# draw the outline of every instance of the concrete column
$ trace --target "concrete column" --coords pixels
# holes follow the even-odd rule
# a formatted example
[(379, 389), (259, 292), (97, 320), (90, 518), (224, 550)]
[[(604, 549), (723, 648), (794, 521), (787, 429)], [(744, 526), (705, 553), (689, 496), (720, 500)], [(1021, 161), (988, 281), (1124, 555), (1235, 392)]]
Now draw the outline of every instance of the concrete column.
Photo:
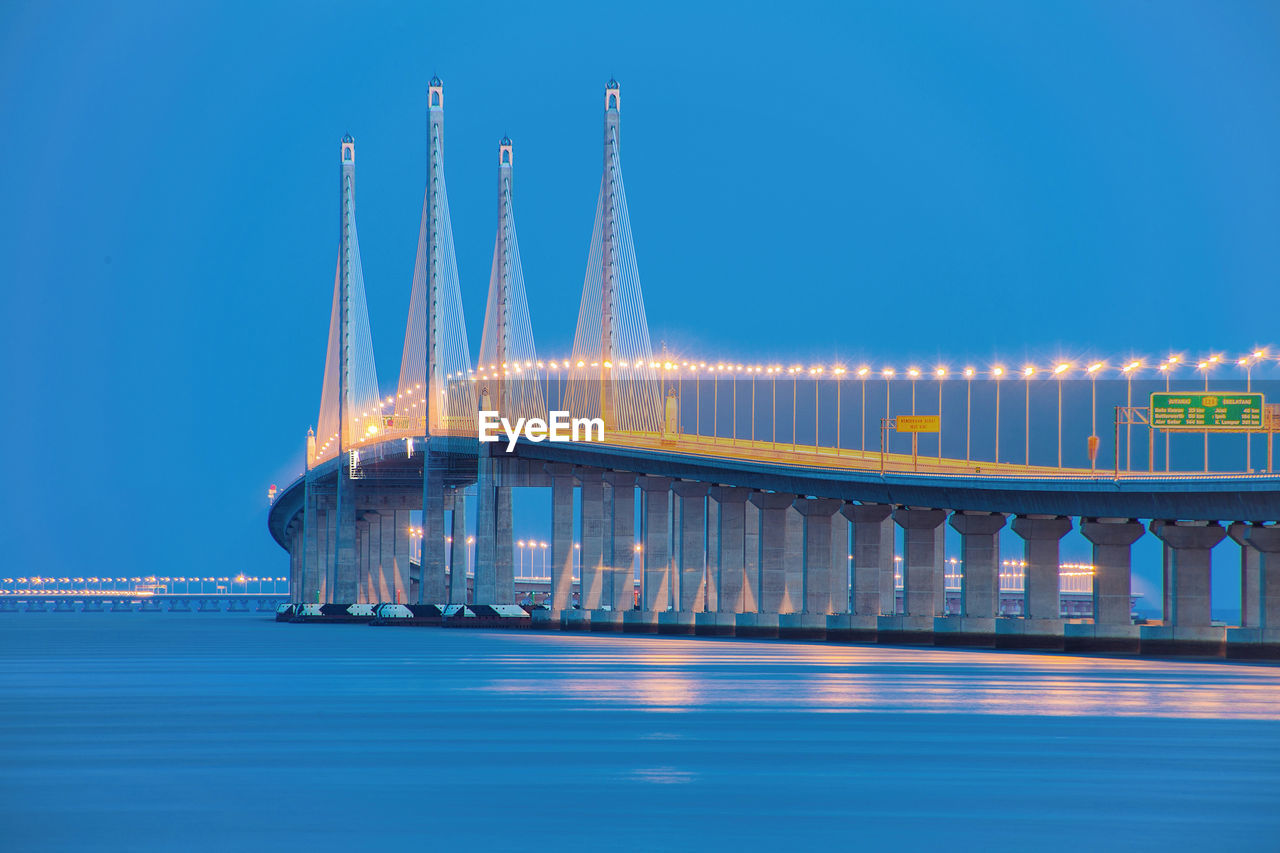
[(1095, 574), (1092, 580), (1093, 620), (1095, 625), (1131, 625), (1131, 547), (1145, 532), (1144, 526), (1133, 518), (1082, 518), (1080, 531), (1093, 546), (1092, 559)]
[(380, 552), (374, 540), (376, 531), (380, 535), (380, 525), (377, 521), (377, 514), (373, 512), (362, 512), (358, 514), (357, 529), (359, 565), (359, 582), (356, 601), (360, 603), (377, 603), (376, 593), (378, 569), (378, 560)]
[(604, 486), (601, 469), (580, 467), (575, 469), (575, 474), (580, 484), (581, 506), (580, 535), (580, 607), (584, 610), (598, 610), (603, 602), (604, 563)]
[(451, 604), (467, 604), (467, 557), (468, 547), (466, 541), (466, 497), (464, 487), (454, 488), (453, 499), (453, 507), (451, 515), (450, 574), (449, 597), (447, 601)]
[(320, 537), (320, 522), (317, 505), (318, 501), (314, 488), (309, 481), (305, 485), (303, 529), (303, 546), (302, 579), (298, 594), (293, 600), (297, 602), (313, 603), (321, 601), (321, 578), (323, 574), (319, 547)]
[(324, 528), (325, 570), (321, 586), (323, 603), (331, 603), (336, 601), (335, 591), (338, 556), (337, 552), (339, 520), (339, 514), (335, 506), (327, 505), (324, 511)]
[(394, 515), (392, 539), (393, 543), (395, 574), (395, 588), (394, 592), (399, 602), (404, 603), (411, 600), (410, 595), (411, 588), (409, 560), (410, 548), (409, 528), (412, 516), (409, 510), (395, 510)]
[(788, 515), (796, 498), (795, 494), (754, 492), (749, 501), (759, 509), (759, 548), (758, 613), (791, 613), (801, 611), (800, 589), (792, 598), (788, 585), (788, 568), (798, 555), (802, 567), (803, 563), (799, 542), (792, 542), (788, 522)]
[(335, 536), (336, 547), (335, 552), (333, 601), (344, 604), (355, 603), (358, 595), (358, 569), (356, 487), (347, 472), (347, 465), (339, 465), (337, 479), (337, 510), (335, 514), (336, 529)]
[[(831, 606), (834, 614), (846, 614), (852, 612), (852, 559), (850, 544), (851, 524), (841, 511), (832, 516), (832, 543)], [(840, 509), (848, 505), (842, 501)]]
[(947, 514), (944, 510), (903, 508), (894, 511), (893, 520), (904, 529), (903, 589), (903, 616), (934, 617), (942, 615), (943, 603), (937, 598), (938, 577), (943, 571), (943, 554), (938, 546), (937, 531), (946, 519)]
[(497, 491), (494, 472), (494, 461), (483, 449), (478, 457), (477, 512), (473, 591), (473, 603), (491, 604), (496, 602), (497, 590), (496, 562), (497, 556), (496, 541)]
[(717, 610), (722, 613), (743, 613), (743, 597), (746, 570), (745, 553), (745, 517), (747, 501), (750, 489), (716, 486), (709, 491), (716, 508), (716, 551), (708, 551), (708, 567), (714, 566), (714, 572), (707, 573), (715, 579), (713, 585), (717, 592)]
[(550, 608), (553, 613), (572, 609), (573, 556), (573, 500), (574, 482), (572, 465), (560, 463), (548, 463), (544, 467), (552, 482), (551, 553), (551, 596)]
[(961, 536), (962, 582), (962, 616), (977, 618), (992, 618), (999, 615), (999, 571), (1000, 555), (999, 546), (1000, 532), (1006, 522), (1005, 514), (982, 512), (956, 512), (951, 515), (950, 524)]
[(355, 543), (356, 563), (354, 596), (348, 600), (353, 603), (365, 603), (364, 591), (366, 586), (367, 568), (367, 542), (366, 537), (367, 523), (358, 516), (355, 523)]
[(719, 550), (719, 504), (709, 496), (707, 502), (706, 537), (706, 565), (704, 574), (706, 589), (706, 607), (709, 612), (719, 611), (719, 587), (716, 569), (716, 561)]
[(838, 570), (847, 572), (847, 565), (835, 566), (832, 536), (833, 516), (841, 508), (842, 502), (838, 500), (804, 498), (796, 500), (794, 506), (803, 519), (802, 535), (803, 543), (802, 599), (805, 614), (829, 614), (833, 612), (831, 575)]
[(893, 570), (894, 540), (890, 506), (877, 504), (845, 505), (840, 512), (853, 524), (853, 558), (851, 600), (853, 613), (866, 616), (891, 615), (895, 610), (895, 596)]
[(512, 494), (510, 486), (504, 485), (499, 481), (496, 490), (495, 521), (495, 597), (491, 603), (504, 604), (511, 604), (515, 602), (515, 587), (514, 583), (515, 567)]
[(608, 559), (612, 585), (611, 605), (613, 610), (625, 611), (634, 609), (635, 578), (634, 573), (635, 519), (635, 494), (636, 474), (621, 472), (606, 472), (604, 478), (610, 487), (610, 511), (605, 552)]
[(760, 591), (759, 587), (760, 573), (760, 512), (758, 506), (748, 500), (744, 508), (744, 581), (740, 613), (754, 613), (759, 611)]
[(1060, 575), (1060, 539), (1071, 530), (1072, 522), (1070, 518), (1058, 516), (1017, 515), (1010, 526), (1024, 541), (1025, 580), (1023, 618), (1046, 619), (1061, 619)]
[(1216, 522), (1179, 522), (1152, 520), (1149, 528), (1169, 548), (1166, 562), (1165, 585), (1168, 604), (1164, 616), (1166, 624), (1176, 627), (1209, 627), (1211, 623), (1211, 549), (1224, 538), (1226, 531)]
[(707, 523), (706, 498), (710, 487), (704, 483), (679, 481), (672, 485), (672, 491), (679, 497), (679, 543), (678, 550), (680, 581), (679, 610), (685, 612), (700, 612), (704, 610), (704, 591), (706, 560), (706, 533)]
[(638, 481), (643, 495), (642, 602), (644, 611), (666, 611), (670, 605), (671, 562), (669, 552), (670, 478), (643, 476)]
[(403, 602), (403, 591), (398, 585), (398, 568), (396, 564), (395, 542), (396, 510), (379, 512), (379, 552), (380, 578), (379, 601), (398, 603)]
[(1280, 526), (1237, 522), (1229, 526), (1230, 536), (1242, 547), (1242, 626), (1251, 628), (1280, 629)]
[(423, 533), (420, 557), (420, 582), (417, 604), (435, 604), (444, 601), (444, 581), (445, 553), (444, 532), (445, 490), (443, 477), (445, 462), (442, 454), (432, 452), (428, 448), (424, 460), (423, 503)]

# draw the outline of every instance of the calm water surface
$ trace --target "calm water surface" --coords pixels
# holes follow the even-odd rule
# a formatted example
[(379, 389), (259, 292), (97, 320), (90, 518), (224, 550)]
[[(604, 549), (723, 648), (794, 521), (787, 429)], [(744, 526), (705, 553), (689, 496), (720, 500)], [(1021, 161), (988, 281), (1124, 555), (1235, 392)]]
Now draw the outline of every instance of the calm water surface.
[(773, 642), (278, 624), (258, 614), (0, 614), (0, 850), (168, 850), (434, 848), (447, 843), (482, 848), (639, 849), (790, 849), (816, 844), (893, 849), (1280, 849), (1280, 667)]

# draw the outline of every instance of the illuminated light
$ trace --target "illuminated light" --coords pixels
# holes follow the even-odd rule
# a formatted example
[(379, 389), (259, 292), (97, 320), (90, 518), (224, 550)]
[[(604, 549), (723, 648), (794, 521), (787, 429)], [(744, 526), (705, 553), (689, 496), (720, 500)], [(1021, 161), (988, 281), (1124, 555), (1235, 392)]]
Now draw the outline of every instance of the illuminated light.
[(1167, 360), (1169, 364), (1177, 364), (1180, 360), (1180, 356), (1170, 355)]
[(861, 377), (865, 377), (869, 372), (869, 368), (865, 366), (858, 368), (857, 375)]
[(1071, 368), (1071, 363), (1060, 363), (1055, 366), (1053, 371), (1054, 375), (1060, 375)]
[(1088, 367), (1086, 371), (1088, 374), (1092, 374), (1096, 372), (1101, 369), (1105, 365), (1101, 362), (1092, 364)]
[(1247, 358), (1239, 358), (1236, 363), (1239, 365), (1247, 365), (1249, 362)]
[(1132, 361), (1123, 368), (1122, 367), (1122, 372), (1126, 374), (1140, 367), (1141, 365), (1139, 361)]
[(892, 378), (895, 374), (895, 370), (892, 368), (886, 368), (882, 370), (882, 375), (886, 377)]
[(585, 366), (584, 362), (582, 360), (578, 360), (576, 367), (581, 368)]
[(964, 376), (967, 378), (971, 378), (974, 376), (975, 372), (974, 368), (970, 367), (966, 367), (964, 370)]
[(1004, 373), (1004, 368), (1001, 366), (997, 366), (992, 371), (993, 375), (998, 378), (1002, 377)]
[(920, 371), (916, 367), (912, 367), (908, 369), (908, 373), (911, 378), (916, 378), (920, 375)]
[(1034, 366), (1026, 366), (1023, 371), (1024, 376), (1029, 377), (1034, 375), (1036, 370)]
[(945, 378), (948, 372), (945, 367), (939, 367), (934, 370), (936, 376), (940, 378)]

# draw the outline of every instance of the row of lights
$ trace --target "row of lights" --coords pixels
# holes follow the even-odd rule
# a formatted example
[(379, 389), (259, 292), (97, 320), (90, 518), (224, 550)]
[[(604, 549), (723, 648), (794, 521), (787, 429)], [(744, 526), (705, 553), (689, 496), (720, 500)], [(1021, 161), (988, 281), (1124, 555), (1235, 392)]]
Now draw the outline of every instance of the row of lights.
[[(804, 375), (869, 378), (877, 374), (886, 378), (896, 378), (900, 373), (893, 366), (877, 370), (868, 365), (851, 368), (841, 365), (751, 365), (723, 362), (649, 361), (648, 368), (665, 372), (786, 376)], [(599, 368), (601, 362), (543, 361), (483, 366), (467, 377), (472, 380), (517, 375), (530, 368), (555, 370), (566, 369)], [(1148, 364), (1140, 360), (1131, 360), (1113, 368), (1126, 377), (1145, 367), (1153, 367), (1162, 372), (1171, 371), (1181, 364), (1192, 364), (1180, 355), (1170, 355), (1156, 364)], [(1023, 376), (1030, 377), (1042, 372), (1060, 378), (1078, 367), (1074, 362), (1059, 362), (1049, 366), (1025, 365), (1020, 369)], [(911, 380), (925, 377), (946, 378), (953, 374), (949, 367), (939, 366), (929, 370), (910, 365), (901, 374)], [(1235, 364), (1247, 369), (1269, 360), (1280, 361), (1280, 357), (1271, 357), (1264, 348), (1235, 359)], [(1213, 354), (1195, 362), (1197, 369), (1206, 370), (1229, 361), (1223, 354)], [(1111, 366), (1105, 360), (1080, 366), (1085, 375), (1092, 377)], [(1002, 364), (996, 364), (985, 374), (997, 378), (1013, 375), (1011, 369)], [(974, 378), (982, 373), (974, 367), (965, 367), (954, 374), (968, 378)], [(645, 367), (645, 362), (618, 361), (617, 368)], [(615, 368), (612, 361), (603, 361), (605, 369)], [(456, 375), (461, 378), (463, 374), (460, 370)]]

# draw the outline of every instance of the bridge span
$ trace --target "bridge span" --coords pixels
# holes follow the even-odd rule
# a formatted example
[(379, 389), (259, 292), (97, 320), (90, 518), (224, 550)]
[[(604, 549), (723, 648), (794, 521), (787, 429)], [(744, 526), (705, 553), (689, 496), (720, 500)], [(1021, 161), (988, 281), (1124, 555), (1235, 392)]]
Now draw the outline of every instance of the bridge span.
[[(1252, 368), (1270, 357), (1259, 349), (1240, 359), (1246, 387), (1220, 403), (1210, 394), (1209, 373), (1226, 360), (1214, 353), (1197, 363), (1208, 407), (1246, 411), (1227, 430), (1242, 464), (1238, 472), (1211, 468), (1209, 414), (1175, 429), (1159, 427), (1153, 408), (1133, 405), (1136, 359), (1116, 369), (1126, 395), (1099, 413), (1097, 381), (1107, 363), (1060, 363), (1044, 371), (1057, 390), (1056, 465), (1032, 464), (1032, 392), (1037, 367), (1020, 371), (1023, 453), (1000, 445), (1012, 379), (1001, 365), (959, 372), (829, 367), (713, 365), (654, 352), (647, 325), (619, 155), (621, 90), (613, 80), (605, 87), (602, 173), (572, 354), (541, 359), (536, 351), (515, 227), (514, 143), (505, 136), (498, 145), (498, 218), (481, 347), (473, 365), (466, 337), (444, 172), (444, 85), (434, 78), (428, 88), (426, 187), (397, 392), (383, 397), (374, 367), (355, 220), (355, 140), (344, 136), (340, 148), (339, 247), (320, 409), (307, 441), (305, 473), (274, 497), (268, 520), (272, 536), (290, 555), (290, 600), (327, 603), (512, 604), (516, 595), (511, 490), (536, 487), (550, 490), (551, 607), (535, 612), (535, 625), (592, 629), (1209, 654), (1280, 655), (1280, 555), (1280, 478), (1272, 474), (1272, 435), (1280, 420), (1252, 391)], [(554, 410), (603, 422), (601, 442), (478, 442), (477, 411), (544, 420)], [(1163, 544), (1163, 620), (1137, 625), (1131, 612), (1131, 547), (1148, 534)], [(1062, 618), (1059, 541), (1075, 528), (1092, 543), (1091, 619)], [(1219, 625), (1211, 617), (1212, 550), (1227, 537), (1239, 544), (1241, 624)], [(1075, 372), (1090, 390), (1089, 467), (1063, 466), (1063, 384)], [(1000, 536), (1008, 529), (1024, 544), (1021, 616), (1000, 617)], [(947, 525), (961, 537), (960, 614), (947, 614), (943, 545)], [(973, 442), (974, 380), (984, 378), (994, 389), (994, 431)], [(1203, 439), (1203, 472), (1175, 471), (1171, 448), (1175, 432), (1183, 446)], [(417, 573), (410, 572), (412, 514), (421, 512), (423, 536)], [(1181, 358), (1172, 354), (1150, 373), (1168, 391)], [(467, 540), (474, 541), (474, 583), (449, 567), (467, 565)], [(936, 402), (917, 400), (917, 382), (936, 384)], [(580, 607), (572, 607), (574, 553), (580, 566)], [(474, 529), (468, 526), (467, 497), (476, 500)], [(963, 403), (943, 392), (962, 388)]]

